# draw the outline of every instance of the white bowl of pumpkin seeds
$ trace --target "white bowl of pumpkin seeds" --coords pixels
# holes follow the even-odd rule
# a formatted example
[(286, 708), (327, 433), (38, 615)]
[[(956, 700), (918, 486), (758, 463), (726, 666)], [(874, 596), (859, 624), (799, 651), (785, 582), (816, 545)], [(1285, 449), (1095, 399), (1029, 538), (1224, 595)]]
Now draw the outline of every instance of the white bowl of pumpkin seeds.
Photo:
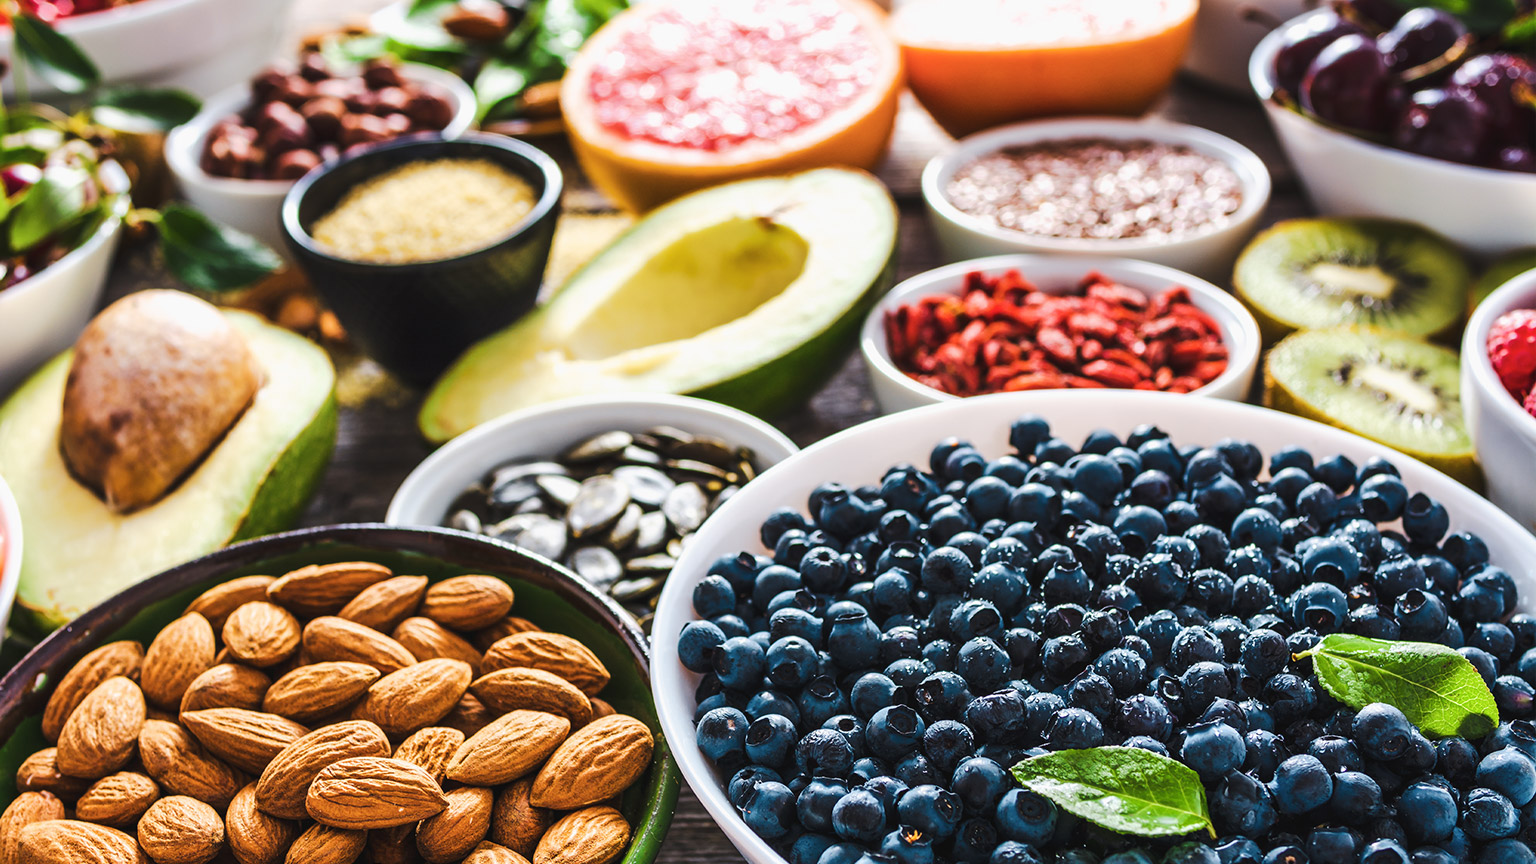
[(570, 399), (512, 413), (481, 425), (449, 442), (418, 465), (397, 490), (386, 515), (388, 524), (442, 526), (504, 540), (564, 566), (609, 593), (645, 625), (665, 578), (694, 530), (719, 506), (754, 476), (798, 451), (796, 445), (770, 424), (744, 412), (701, 399), (659, 393)]

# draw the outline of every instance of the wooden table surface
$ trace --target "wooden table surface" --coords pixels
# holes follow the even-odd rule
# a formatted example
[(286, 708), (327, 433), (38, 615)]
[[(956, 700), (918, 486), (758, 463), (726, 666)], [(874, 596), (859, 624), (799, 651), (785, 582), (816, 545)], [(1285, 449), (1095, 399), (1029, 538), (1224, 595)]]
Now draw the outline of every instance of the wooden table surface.
[[(305, 525), (382, 520), (391, 496), (404, 477), (431, 450), (415, 431), (414, 418), (422, 394), (410, 393), (403, 398), (377, 399), (343, 409), (336, 451), (318, 494), (302, 520)], [(1210, 128), (1252, 147), (1271, 170), (1275, 189), (1265, 222), (1306, 214), (1307, 205), (1257, 103), (1222, 95), (1181, 81), (1154, 112), (1157, 116)], [(899, 202), (901, 215), (898, 280), (944, 263), (924, 216), (918, 180), (923, 164), (946, 145), (949, 140), (910, 99), (904, 106), (891, 152), (879, 173)], [(802, 446), (877, 415), (865, 373), (855, 353), (851, 353), (829, 382), (801, 408), (770, 420)], [(673, 823), (658, 860), (663, 864), (738, 861), (740, 857), (684, 784)], [(383, 5), (383, 0), (297, 0), (290, 16), (290, 43), (303, 33), (348, 21)], [(144, 249), (128, 251), (113, 275), (111, 297), (167, 279)], [(583, 181), (567, 150), (556, 145), (550, 148), (568, 175), (567, 210), (601, 210), (605, 204)]]

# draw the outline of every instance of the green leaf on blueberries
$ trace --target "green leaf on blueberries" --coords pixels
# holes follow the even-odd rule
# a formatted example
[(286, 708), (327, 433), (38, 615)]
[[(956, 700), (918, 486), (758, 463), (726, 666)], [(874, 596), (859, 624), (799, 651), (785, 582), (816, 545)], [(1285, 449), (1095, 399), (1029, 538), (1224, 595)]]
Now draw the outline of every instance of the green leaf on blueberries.
[(84, 214), (89, 206), (89, 186), (94, 182), (90, 173), (82, 168), (60, 164), (46, 167), (37, 181), (17, 200), (8, 220), (8, 242), (12, 252), (21, 253), (64, 228)]
[(1315, 647), (1296, 656), (1311, 658), (1318, 678), (1331, 695), (1355, 709), (1379, 702), (1397, 706), (1424, 734), (1436, 737), (1462, 736), (1474, 740), (1492, 731), (1499, 722), (1498, 708), (1488, 687), (1471, 663), (1458, 652), (1441, 644), (1384, 640), (1334, 632), (1323, 638)]
[(18, 15), (11, 22), (15, 36), (17, 52), (24, 63), (60, 91), (72, 94), (82, 93), (97, 85), (100, 80), (99, 70), (86, 54), (71, 40), (31, 15)]
[(158, 222), (158, 232), (167, 267), (179, 279), (197, 289), (212, 292), (228, 291), (245, 287), (267, 276), (283, 264), (277, 253), (255, 238), (212, 220), (192, 208), (174, 204), (163, 207)]
[(196, 96), (178, 89), (150, 89), (134, 87), (120, 87), (100, 93), (91, 106), (91, 114), (94, 121), (112, 129), (129, 132), (164, 131), (188, 121), (200, 111), (201, 103)]
[(1204, 787), (1195, 771), (1173, 759), (1137, 748), (1121, 747), (1100, 747), (1091, 749), (1058, 751), (1024, 760), (1013, 767), (1012, 773), (1024, 787), (1051, 800), (1059, 807), (1112, 831), (1144, 837), (1175, 836), (1202, 830), (1216, 836), (1208, 810)]

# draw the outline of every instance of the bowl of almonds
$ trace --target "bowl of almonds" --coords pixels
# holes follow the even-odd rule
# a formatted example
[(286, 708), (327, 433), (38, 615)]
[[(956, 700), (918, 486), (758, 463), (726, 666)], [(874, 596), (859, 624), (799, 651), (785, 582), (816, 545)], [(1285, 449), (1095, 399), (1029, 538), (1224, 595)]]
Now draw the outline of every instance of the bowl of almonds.
[(676, 803), (678, 776), (650, 699), (647, 640), (614, 602), (557, 567), (500, 542), (438, 530), (351, 525), (297, 531), (243, 543), (157, 575), (82, 616), (44, 641), (0, 680), (0, 864), (43, 862), (130, 864), (425, 862), (432, 864), (647, 864), (654, 859)]

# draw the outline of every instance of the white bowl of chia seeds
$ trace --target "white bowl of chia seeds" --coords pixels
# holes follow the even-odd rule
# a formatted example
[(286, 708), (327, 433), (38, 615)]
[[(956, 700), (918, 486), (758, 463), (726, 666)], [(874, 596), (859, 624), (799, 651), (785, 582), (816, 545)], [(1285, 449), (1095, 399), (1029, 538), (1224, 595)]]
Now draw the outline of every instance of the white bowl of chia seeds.
[(397, 490), (385, 517), (388, 524), (443, 526), (504, 540), (562, 565), (609, 592), (645, 624), (665, 578), (696, 528), (756, 475), (799, 451), (795, 444), (771, 425), (744, 412), (702, 399), (662, 394), (613, 395), (565, 400), (509, 414), (483, 424), (449, 442), (418, 465)]
[(1171, 122), (1102, 117), (1024, 122), (968, 136), (926, 165), (921, 184), (931, 223), (947, 262), (1017, 252), (1134, 258), (1177, 268), (1225, 285), (1237, 255), (1255, 229), (1271, 195), (1271, 179), (1261, 159), (1238, 142), (1205, 129)]

